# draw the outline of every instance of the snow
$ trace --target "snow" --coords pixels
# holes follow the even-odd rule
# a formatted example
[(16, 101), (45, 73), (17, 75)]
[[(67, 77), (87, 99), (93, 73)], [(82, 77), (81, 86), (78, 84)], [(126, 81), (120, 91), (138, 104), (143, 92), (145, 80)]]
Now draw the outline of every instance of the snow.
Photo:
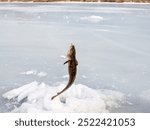
[(20, 74), (29, 75), (36, 75), (37, 73), (37, 71), (35, 70), (28, 70), (30, 71), (23, 72)]
[(69, 75), (65, 75), (61, 78), (65, 78), (63, 79), (69, 78)]
[(9, 91), (4, 94), (3, 93), (3, 97), (10, 100), (11, 99), (17, 99), (17, 101), (21, 104), (19, 107), (15, 107), (12, 111), (13, 112), (32, 112), (30, 113), (37, 112), (109, 112), (113, 109), (120, 107), (121, 104), (125, 102), (125, 97), (123, 93), (111, 90), (102, 90), (100, 89), (96, 90), (88, 87), (88, 86), (80, 84), (75, 85), (75, 84), (71, 86), (68, 90), (58, 97), (53, 100), (50, 98), (65, 87), (65, 84), (61, 84), (57, 86), (50, 86), (44, 83), (39, 83), (35, 81), (30, 83)]
[(67, 57), (64, 55), (60, 55), (61, 58), (65, 59)]
[(23, 72), (20, 74), (27, 75), (34, 75), (39, 77), (39, 78), (47, 76), (47, 73), (45, 72), (41, 72), (43, 71), (39, 72), (36, 70), (30, 70), (28, 71)]
[(36, 75), (39, 77), (44, 77), (48, 74), (45, 72), (40, 72)]

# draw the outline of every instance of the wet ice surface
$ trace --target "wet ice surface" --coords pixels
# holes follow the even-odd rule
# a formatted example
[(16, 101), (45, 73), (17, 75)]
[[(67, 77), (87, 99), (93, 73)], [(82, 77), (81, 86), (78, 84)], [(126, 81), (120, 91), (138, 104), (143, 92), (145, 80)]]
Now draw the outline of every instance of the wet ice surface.
[[(1, 3), (0, 6), (0, 65), (0, 112), (65, 112), (89, 112), (150, 112), (150, 79), (149, 81), (150, 73), (150, 43), (150, 28), (149, 24), (150, 18), (150, 4), (83, 4), (47, 3), (41, 4), (29, 3), (25, 4), (15, 3)], [(67, 67), (63, 65), (65, 55), (69, 45), (72, 41), (75, 43), (77, 51), (77, 56), (79, 64), (77, 78), (75, 84), (65, 93), (53, 102), (49, 100), (54, 93), (64, 87), (68, 79), (67, 71)], [(91, 104), (91, 108), (87, 109), (87, 104)], [(17, 93), (23, 89), (24, 87), (24, 91)], [(77, 104), (79, 109), (75, 108)]]

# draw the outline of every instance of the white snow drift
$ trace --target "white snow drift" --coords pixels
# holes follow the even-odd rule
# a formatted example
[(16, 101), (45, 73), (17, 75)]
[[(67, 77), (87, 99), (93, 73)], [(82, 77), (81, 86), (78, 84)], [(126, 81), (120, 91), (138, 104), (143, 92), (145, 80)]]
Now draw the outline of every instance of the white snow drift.
[(110, 90), (96, 90), (80, 84), (76, 85), (74, 85), (61, 95), (53, 100), (50, 98), (65, 87), (65, 83), (58, 86), (51, 86), (47, 85), (44, 83), (39, 83), (35, 81), (35, 82), (30, 83), (18, 88), (12, 90), (4, 94), (3, 95), (4, 98), (11, 99), (17, 99), (17, 102), (20, 102), (20, 106), (15, 108), (12, 112), (111, 112), (112, 109), (119, 108), (120, 104), (124, 102), (125, 98), (124, 94), (121, 93), (116, 91)]

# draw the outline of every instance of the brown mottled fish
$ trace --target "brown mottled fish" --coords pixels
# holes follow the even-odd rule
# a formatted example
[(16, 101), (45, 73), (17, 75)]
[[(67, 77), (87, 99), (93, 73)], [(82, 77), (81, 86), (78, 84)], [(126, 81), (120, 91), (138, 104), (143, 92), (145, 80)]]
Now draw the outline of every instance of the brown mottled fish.
[(52, 101), (55, 97), (56, 97), (61, 94), (65, 91), (72, 85), (74, 81), (76, 76), (77, 70), (78, 61), (76, 59), (76, 52), (75, 47), (72, 43), (70, 47), (70, 48), (67, 54), (67, 57), (68, 59), (64, 64), (68, 63), (68, 67), (69, 79), (68, 83), (64, 89), (56, 94), (56, 95), (51, 98)]

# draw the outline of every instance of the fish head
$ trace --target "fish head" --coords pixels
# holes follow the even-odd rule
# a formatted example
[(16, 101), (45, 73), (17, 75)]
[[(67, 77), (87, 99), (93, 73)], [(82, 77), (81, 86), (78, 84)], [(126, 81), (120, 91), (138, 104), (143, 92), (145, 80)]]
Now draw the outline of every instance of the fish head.
[(75, 49), (75, 45), (74, 47), (73, 43), (71, 43), (70, 48), (71, 49), (73, 49), (71, 50)]
[(70, 57), (77, 55), (76, 54), (75, 46), (71, 43), (68, 54)]
[(69, 51), (70, 49), (70, 52), (75, 52), (75, 46), (71, 43), (70, 47)]

